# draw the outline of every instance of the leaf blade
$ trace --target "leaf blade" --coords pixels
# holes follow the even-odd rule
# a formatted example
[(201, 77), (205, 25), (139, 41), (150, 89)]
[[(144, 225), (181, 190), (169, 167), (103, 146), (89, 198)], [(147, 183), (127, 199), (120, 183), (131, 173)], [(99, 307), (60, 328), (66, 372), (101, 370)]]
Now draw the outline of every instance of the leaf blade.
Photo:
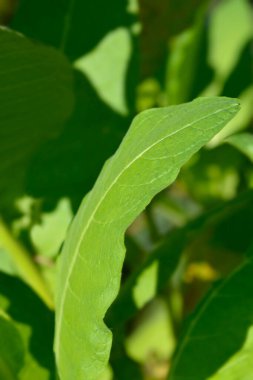
[[(111, 333), (103, 322), (106, 311), (116, 297), (120, 284), (120, 274), (124, 256), (124, 232), (137, 215), (143, 210), (155, 194), (173, 182), (177, 175), (181, 166), (232, 118), (238, 110), (238, 101), (224, 98), (203, 98), (187, 104), (160, 109), (146, 111), (136, 118), (118, 150), (112, 158), (105, 165), (91, 193), (85, 198), (73, 223), (65, 243), (60, 266), (57, 301), (55, 351), (61, 378), (95, 379), (104, 367), (108, 359), (111, 345)], [(80, 346), (83, 339), (85, 339), (85, 345)], [(75, 331), (71, 330), (74, 323)], [(85, 277), (85, 286), (82, 282)], [(204, 123), (206, 130), (202, 129)]]

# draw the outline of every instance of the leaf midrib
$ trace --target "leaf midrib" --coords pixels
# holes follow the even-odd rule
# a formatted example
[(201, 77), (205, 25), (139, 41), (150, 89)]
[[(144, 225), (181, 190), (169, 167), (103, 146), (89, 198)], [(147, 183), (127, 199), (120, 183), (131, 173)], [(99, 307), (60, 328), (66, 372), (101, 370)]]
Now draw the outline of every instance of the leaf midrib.
[[(77, 243), (77, 247), (73, 254), (73, 258), (70, 263), (69, 268), (64, 285), (61, 298), (58, 315), (58, 320), (56, 336), (55, 350), (57, 355), (60, 338), (60, 332), (61, 328), (63, 311), (63, 307), (67, 290), (67, 286), (69, 282), (70, 277), (77, 258), (82, 240), (90, 226), (95, 215), (98, 210), (110, 191), (117, 182), (120, 177), (143, 155), (155, 146), (159, 144), (163, 141), (172, 136), (175, 135), (183, 130), (188, 128), (199, 122), (208, 118), (212, 115), (214, 115), (229, 109), (235, 108), (235, 103), (232, 106), (225, 108), (220, 109), (205, 116), (195, 120), (191, 123), (186, 124), (185, 126), (178, 130), (171, 133), (160, 139), (151, 145), (140, 153), (131, 161), (125, 167), (115, 178), (114, 180), (108, 188), (104, 193), (100, 200), (95, 207), (93, 212), (90, 216), (82, 233), (81, 233), (79, 241)], [(165, 117), (158, 121), (155, 128), (163, 121), (169, 116), (167, 114)], [(147, 119), (143, 120), (144, 123)]]

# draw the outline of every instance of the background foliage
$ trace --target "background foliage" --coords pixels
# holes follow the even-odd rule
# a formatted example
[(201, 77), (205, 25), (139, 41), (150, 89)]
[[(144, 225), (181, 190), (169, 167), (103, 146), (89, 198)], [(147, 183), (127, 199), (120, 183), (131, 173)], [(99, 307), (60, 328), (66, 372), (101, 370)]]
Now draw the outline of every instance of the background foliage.
[(0, 346), (7, 348), (0, 355), (0, 377), (4, 379), (56, 379), (53, 353), (54, 303), (56, 261), (70, 222), (85, 194), (89, 192), (106, 159), (112, 155), (124, 136), (133, 117), (142, 110), (187, 102), (198, 96), (219, 95), (241, 98), (242, 110), (214, 139), (185, 165), (173, 186), (158, 194), (127, 231), (126, 237), (127, 255), (123, 270), (121, 292), (105, 318), (113, 332), (114, 338), (109, 367), (101, 379), (143, 379), (148, 380), (192, 378), (196, 380), (248, 380), (253, 372), (252, 356), (253, 346), (252, 334), (253, 314), (251, 298), (252, 258), (251, 254), (253, 202), (253, 142), (252, 131), (253, 109), (252, 58), (252, 2), (245, 0), (180, 0), (64, 1), (0, 0), (0, 113)]

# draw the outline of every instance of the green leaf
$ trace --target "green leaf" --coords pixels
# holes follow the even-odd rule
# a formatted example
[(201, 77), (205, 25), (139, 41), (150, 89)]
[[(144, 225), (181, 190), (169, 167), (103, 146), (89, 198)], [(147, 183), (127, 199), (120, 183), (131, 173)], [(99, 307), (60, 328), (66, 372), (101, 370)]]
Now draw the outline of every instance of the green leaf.
[(245, 132), (245, 133), (236, 134), (229, 137), (224, 141), (227, 142), (231, 145), (233, 146), (249, 158), (249, 160), (253, 162), (253, 135)]
[(80, 205), (83, 195), (91, 189), (106, 159), (112, 155), (121, 141), (128, 127), (128, 120), (122, 117), (113, 111), (101, 101), (89, 82), (87, 78), (78, 71), (74, 71), (76, 100), (74, 112), (66, 124), (63, 131), (59, 137), (44, 144), (35, 154), (27, 174), (27, 190), (35, 197), (43, 198), (50, 207), (61, 198), (70, 198), (75, 209)]
[(0, 189), (1, 209), (9, 209), (9, 204), (14, 197), (24, 192), (26, 170), (33, 154), (42, 143), (57, 136), (61, 130), (63, 122), (69, 117), (73, 107), (72, 76), (72, 70), (64, 56), (52, 48), (48, 48), (30, 41), (20, 34), (0, 27), (0, 122), (1, 126), (0, 139)]
[(18, 377), (19, 380), (29, 380), (33, 379), (40, 380), (51, 380), (54, 378), (55, 368), (53, 351), (54, 315), (43, 303), (30, 288), (17, 278), (0, 273), (0, 308), (9, 315), (15, 327), (18, 331), (24, 344), (25, 354), (23, 364)]
[(252, 300), (253, 284), (252, 280), (253, 272), (253, 257), (249, 255), (246, 261), (223, 281), (217, 284), (200, 305), (192, 316), (184, 333), (180, 341), (176, 352), (174, 358), (169, 376), (169, 380), (205, 380), (214, 373), (234, 354), (239, 351), (245, 341), (248, 330), (253, 323), (253, 305)]
[(56, 302), (56, 325), (55, 350), (61, 380), (77, 379), (94, 380), (104, 369), (109, 357), (112, 338), (112, 334), (103, 321), (105, 314), (119, 291), (121, 270), (125, 252), (124, 241), (124, 234), (127, 228), (157, 193), (174, 181), (182, 165), (226, 124), (238, 111), (238, 101), (226, 98), (202, 98), (190, 103), (172, 107), (145, 111), (135, 118), (130, 129), (116, 153), (105, 165), (93, 189), (85, 198), (72, 224), (61, 256), (58, 281), (58, 292)]
[(23, 366), (24, 358), (24, 345), (21, 338), (20, 334), (11, 320), (3, 315), (0, 309), (0, 378), (4, 380), (17, 380), (18, 373)]

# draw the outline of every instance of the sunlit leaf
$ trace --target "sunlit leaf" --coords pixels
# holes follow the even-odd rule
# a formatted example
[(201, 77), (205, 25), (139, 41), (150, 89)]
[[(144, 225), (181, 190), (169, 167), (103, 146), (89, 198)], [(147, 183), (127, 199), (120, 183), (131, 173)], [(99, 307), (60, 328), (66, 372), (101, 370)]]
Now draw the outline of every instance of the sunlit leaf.
[[(125, 252), (124, 243), (124, 233), (130, 224), (152, 199), (154, 195), (174, 181), (182, 165), (226, 124), (238, 112), (238, 101), (226, 98), (203, 98), (190, 103), (168, 108), (149, 110), (137, 116), (117, 152), (105, 165), (93, 189), (85, 198), (72, 224), (61, 256), (56, 305), (56, 325), (55, 350), (59, 372), (62, 379), (81, 378), (93, 380), (103, 371), (108, 361), (112, 338), (112, 334), (103, 321), (106, 312), (119, 291), (120, 275)], [(80, 345), (80, 341), (85, 341), (85, 345)]]
[(101, 99), (113, 109), (124, 115), (128, 112), (127, 108), (125, 88), (127, 69), (131, 53), (131, 41), (129, 31), (125, 28), (120, 28), (105, 36), (105, 37), (93, 51), (74, 62), (75, 67), (86, 74), (94, 86)]

